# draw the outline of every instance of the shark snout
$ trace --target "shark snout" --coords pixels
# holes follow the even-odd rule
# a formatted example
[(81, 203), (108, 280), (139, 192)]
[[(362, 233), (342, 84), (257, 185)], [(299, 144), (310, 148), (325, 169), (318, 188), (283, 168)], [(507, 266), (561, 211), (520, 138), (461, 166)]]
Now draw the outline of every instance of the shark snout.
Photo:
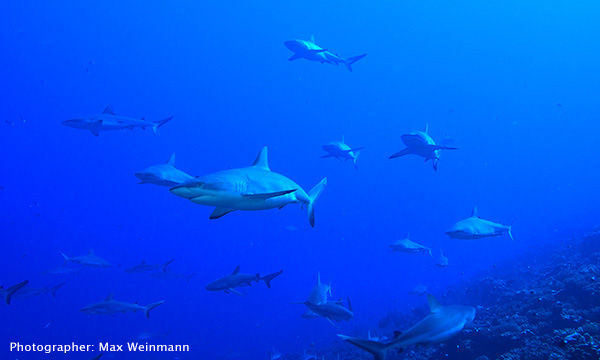
[(300, 44), (297, 40), (287, 40), (289, 41), (285, 41), (284, 44), (288, 49), (294, 52), (300, 51), (302, 47)]

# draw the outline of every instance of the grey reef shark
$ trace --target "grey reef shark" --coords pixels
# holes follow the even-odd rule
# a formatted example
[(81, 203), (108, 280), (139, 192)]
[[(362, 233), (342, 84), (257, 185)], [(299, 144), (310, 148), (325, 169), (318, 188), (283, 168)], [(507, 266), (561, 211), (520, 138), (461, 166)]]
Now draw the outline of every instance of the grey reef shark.
[(94, 250), (90, 249), (89, 253), (86, 255), (71, 257), (68, 256), (63, 253), (61, 253), (64, 259), (64, 264), (70, 263), (74, 263), (87, 266), (94, 267), (108, 267), (113, 266), (109, 262), (95, 255)]
[(458, 150), (458, 148), (445, 146), (446, 145), (437, 145), (433, 139), (428, 134), (428, 125), (426, 125), (425, 132), (419, 131), (402, 135), (401, 139), (406, 148), (390, 156), (390, 159), (396, 158), (410, 154), (419, 156), (425, 158), (425, 162), (432, 160), (434, 170), (437, 171), (437, 167), (440, 157), (441, 150)]
[(265, 146), (258, 155), (252, 166), (227, 170), (197, 177), (174, 187), (169, 190), (174, 194), (201, 205), (216, 206), (209, 219), (217, 219), (235, 210), (264, 210), (278, 208), (280, 209), (289, 204), (301, 204), (307, 206), (309, 222), (314, 228), (314, 205), (321, 194), (327, 183), (327, 178), (322, 179), (318, 184), (307, 193), (297, 184), (286, 176), (271, 171), (268, 164), (268, 150)]
[(410, 240), (410, 236), (408, 233), (405, 238), (397, 240), (389, 246), (393, 252), (416, 253), (424, 252), (428, 254), (433, 257), (431, 248), (426, 247)]
[(268, 288), (272, 288), (270, 282), (282, 273), (283, 270), (265, 276), (261, 276), (258, 274), (248, 274), (240, 272), (240, 266), (237, 266), (231, 274), (218, 279), (212, 282), (206, 286), (206, 289), (210, 291), (222, 291), (226, 293), (231, 293), (242, 296), (245, 295), (234, 289), (240, 287), (251, 286), (252, 282), (257, 282), (263, 281)]
[(30, 281), (26, 280), (22, 282), (21, 282), (6, 289), (2, 286), (0, 286), (0, 296), (4, 297), (4, 300), (6, 305), (10, 305), (11, 300), (13, 295), (19, 290), (28, 284), (29, 282)]
[(285, 46), (294, 53), (288, 60), (293, 61), (299, 59), (303, 59), (336, 65), (340, 64), (344, 64), (350, 72), (352, 70), (352, 64), (366, 56), (366, 54), (363, 54), (347, 58), (343, 58), (315, 44), (314, 37), (312, 35), (309, 41), (296, 39), (283, 42)]
[(342, 140), (330, 143), (322, 146), (323, 150), (324, 150), (329, 154), (321, 156), (321, 158), (328, 158), (333, 157), (341, 161), (353, 160), (352, 161), (354, 165), (355, 169), (358, 169), (356, 162), (359, 155), (361, 151), (365, 147), (352, 148), (345, 143), (344, 135), (342, 136)]
[(172, 187), (193, 179), (194, 177), (176, 168), (175, 163), (175, 154), (172, 154), (166, 164), (153, 165), (142, 171), (135, 173), (135, 176), (140, 180), (139, 184), (153, 184), (163, 186)]
[(409, 346), (420, 345), (443, 342), (457, 335), (469, 324), (474, 320), (476, 313), (476, 308), (469, 306), (442, 306), (432, 295), (428, 294), (428, 301), (430, 309), (430, 313), (422, 320), (404, 332), (395, 331), (393, 340), (386, 343), (351, 337), (339, 334), (337, 335), (344, 340), (372, 354), (375, 360), (385, 360), (389, 351), (394, 350), (402, 351)]
[(100, 131), (115, 130), (123, 130), (127, 129), (131, 130), (138, 127), (143, 129), (150, 128), (156, 133), (158, 128), (159, 128), (172, 119), (172, 116), (159, 121), (151, 122), (145, 120), (144, 118), (138, 119), (121, 116), (115, 114), (111, 105), (108, 105), (101, 114), (90, 115), (85, 117), (66, 120), (61, 123), (72, 128), (88, 130), (95, 136), (98, 136)]
[(504, 225), (487, 220), (481, 219), (478, 215), (477, 207), (473, 207), (471, 216), (456, 223), (445, 232), (448, 236), (454, 239), (458, 239), (473, 240), (496, 236), (500, 236), (506, 232), (511, 239), (514, 240), (512, 233), (512, 225)]
[(87, 314), (98, 315), (132, 312), (143, 311), (146, 317), (150, 319), (150, 311), (164, 303), (166, 301), (160, 301), (144, 306), (140, 305), (137, 303), (130, 303), (113, 300), (113, 294), (109, 294), (105, 300), (100, 302), (89, 305), (80, 309), (80, 311)]

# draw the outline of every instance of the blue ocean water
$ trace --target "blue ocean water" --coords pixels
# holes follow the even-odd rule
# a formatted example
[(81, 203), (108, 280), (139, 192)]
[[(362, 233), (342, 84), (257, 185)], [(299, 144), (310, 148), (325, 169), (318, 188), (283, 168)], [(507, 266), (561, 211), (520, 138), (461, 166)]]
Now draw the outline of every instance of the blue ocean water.
[[(96, 354), (49, 354), (9, 352), (9, 342), (53, 344), (113, 342), (121, 344), (151, 332), (153, 343), (190, 344), (190, 353), (110, 353), (106, 359), (266, 359), (273, 347), (285, 354), (301, 354), (305, 350), (329, 355), (352, 347), (334, 336), (339, 333), (365, 336), (389, 311), (404, 313), (427, 302), (407, 292), (422, 283), (440, 299), (449, 287), (534, 249), (548, 249), (597, 225), (600, 206), (598, 149), (600, 4), (594, 1), (464, 1), (440, 3), (416, 1), (193, 2), (128, 1), (80, 2), (8, 2), (2, 5), (0, 40), (0, 148), (3, 154), (0, 188), (1, 283), (6, 287), (28, 279), (31, 286), (48, 287), (67, 282), (56, 294), (16, 300), (0, 307), (0, 359), (88, 359)], [(329, 183), (315, 206), (316, 227), (311, 228), (299, 204), (269, 211), (237, 212), (209, 221), (211, 209), (172, 195), (166, 187), (138, 184), (134, 173), (177, 154), (176, 167), (194, 176), (251, 165), (263, 146), (269, 146), (269, 168), (294, 180), (307, 191), (326, 176)], [(356, 318), (335, 327), (324, 319), (301, 319), (305, 306), (290, 303), (304, 301), (319, 273), (331, 285), (334, 299), (350, 297)], [(101, 112), (109, 104), (120, 115), (154, 121), (173, 116), (155, 135), (151, 130), (104, 131), (98, 136), (62, 125), (61, 121)], [(470, 241), (449, 239), (443, 231), (468, 215), (476, 204), (482, 217), (513, 226), (514, 243), (506, 236)], [(399, 136), (426, 128), (437, 141), (449, 140), (460, 150), (443, 152), (437, 171), (414, 155), (391, 160), (387, 158), (404, 147)], [(368, 53), (348, 71), (345, 67), (303, 60), (287, 61), (292, 54), (282, 43), (291, 39), (309, 39), (312, 34), (319, 45), (344, 57)], [(285, 270), (269, 289), (262, 284), (243, 289), (245, 297), (204, 290), (207, 283), (232, 272), (238, 264), (243, 272), (264, 274)], [(112, 292), (117, 300), (145, 304), (165, 299), (148, 320), (142, 314), (88, 315), (78, 309), (103, 299)], [(451, 265), (439, 269), (427, 255), (392, 254), (387, 245), (409, 233), (414, 241), (443, 250)], [(43, 272), (63, 265), (62, 252), (70, 256), (87, 254), (90, 249), (114, 265), (108, 268), (84, 268), (79, 274), (47, 275)], [(188, 279), (161, 279), (122, 271), (144, 260), (158, 264), (175, 258), (170, 271), (195, 277)], [(343, 138), (353, 147), (364, 147), (354, 169), (351, 163), (323, 158), (322, 145)]]

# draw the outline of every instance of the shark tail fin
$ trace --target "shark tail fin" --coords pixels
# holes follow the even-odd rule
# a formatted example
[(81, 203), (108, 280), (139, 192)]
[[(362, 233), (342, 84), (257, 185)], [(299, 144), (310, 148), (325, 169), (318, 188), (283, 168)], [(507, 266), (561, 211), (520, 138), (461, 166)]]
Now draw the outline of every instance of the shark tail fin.
[(387, 345), (376, 341), (361, 339), (338, 334), (338, 337), (374, 355), (374, 360), (385, 360), (387, 353), (389, 349)]
[(361, 150), (358, 150), (353, 152), (354, 154), (353, 162), (355, 169), (359, 170), (358, 169), (357, 162), (358, 157), (360, 154)]
[(157, 129), (159, 128), (168, 122), (174, 117), (172, 116), (169, 117), (152, 123), (152, 128), (155, 134), (157, 134)]
[(165, 302), (164, 300), (162, 301), (161, 301), (147, 305), (144, 311), (145, 316), (148, 318), (150, 318), (150, 311), (157, 307)]
[(63, 266), (67, 264), (69, 261), (69, 257), (65, 254), (61, 252), (62, 257), (63, 255), (64, 261)]
[(166, 272), (167, 271), (167, 267), (176, 259), (172, 259), (168, 261), (163, 264), (162, 267), (163, 272)]
[(327, 184), (327, 178), (324, 178), (314, 187), (309, 191), (308, 195), (310, 199), (310, 203), (308, 205), (308, 215), (309, 221), (312, 227), (314, 227), (314, 205), (315, 203), (318, 199)]
[(271, 281), (281, 274), (283, 271), (284, 270), (279, 270), (281, 271), (271, 274), (267, 275), (261, 278), (261, 280), (263, 280), (269, 289), (271, 286), (270, 281)]
[(510, 225), (509, 227), (508, 225), (508, 229), (507, 232), (511, 240), (514, 241), (514, 239), (512, 233), (512, 225)]
[(29, 283), (29, 282), (30, 281), (26, 280), (22, 282), (12, 286), (5, 290), (5, 301), (6, 305), (9, 305), (11, 300), (12, 295), (13, 295), (20, 289)]
[(66, 284), (66, 282), (63, 282), (59, 284), (50, 289), (50, 293), (53, 298), (57, 297), (56, 296), (56, 291)]
[(357, 56), (356, 56), (345, 59), (344, 64), (347, 68), (348, 70), (352, 72), (352, 64), (361, 59), (365, 57), (368, 54), (362, 54)]

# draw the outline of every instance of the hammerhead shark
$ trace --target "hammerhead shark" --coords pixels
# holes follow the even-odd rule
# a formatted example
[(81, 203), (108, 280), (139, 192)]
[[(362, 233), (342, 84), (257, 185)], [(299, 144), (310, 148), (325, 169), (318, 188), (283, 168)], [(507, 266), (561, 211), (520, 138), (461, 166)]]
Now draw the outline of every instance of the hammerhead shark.
[(355, 168), (358, 169), (356, 162), (360, 152), (364, 147), (352, 148), (345, 143), (344, 135), (342, 137), (342, 141), (338, 141), (327, 144), (321, 147), (329, 154), (320, 157), (325, 158), (334, 157), (339, 160), (343, 161), (352, 160)]
[(427, 295), (430, 309), (430, 313), (422, 320), (404, 332), (395, 332), (394, 337), (390, 342), (384, 343), (346, 336), (338, 334), (340, 338), (374, 355), (374, 360), (384, 360), (388, 352), (393, 349), (397, 349), (401, 351), (405, 348), (412, 345), (422, 345), (446, 341), (461, 332), (466, 325), (471, 323), (474, 319), (476, 314), (476, 308), (468, 306), (443, 306), (430, 294)]
[(135, 173), (135, 176), (141, 180), (138, 184), (154, 184), (156, 185), (172, 187), (193, 179), (193, 177), (175, 167), (175, 154), (173, 153), (167, 162), (168, 163), (151, 166), (140, 172)]
[(321, 63), (327, 63), (337, 65), (341, 63), (345, 65), (349, 71), (352, 71), (352, 64), (366, 56), (366, 54), (363, 54), (348, 58), (343, 58), (315, 44), (314, 36), (311, 36), (310, 41), (304, 40), (291, 40), (283, 42), (285, 46), (295, 54), (287, 60), (291, 61), (299, 59), (304, 59), (312, 61), (317, 61)]
[(73, 128), (88, 130), (95, 136), (99, 136), (99, 131), (132, 129), (139, 127), (143, 129), (150, 128), (157, 134), (157, 129), (172, 119), (172, 116), (162, 120), (153, 122), (146, 121), (143, 117), (142, 119), (137, 119), (115, 115), (112, 106), (108, 105), (101, 114), (93, 115), (81, 118), (77, 118), (63, 121), (62, 124)]
[(30, 281), (26, 280), (22, 282), (21, 282), (6, 289), (5, 290), (3, 286), (0, 286), (0, 296), (4, 297), (5, 303), (7, 305), (9, 305), (11, 301), (12, 296), (20, 289), (27, 285)]
[(240, 272), (240, 266), (238, 265), (231, 274), (218, 279), (212, 282), (206, 286), (206, 289), (210, 291), (223, 291), (226, 293), (231, 293), (243, 296), (243, 294), (234, 289), (236, 288), (246, 286), (251, 286), (252, 282), (256, 282), (263, 281), (269, 289), (271, 286), (270, 282), (275, 278), (281, 274), (283, 270), (262, 277), (258, 274), (253, 275)]
[(411, 154), (425, 158), (425, 162), (432, 160), (433, 164), (433, 168), (436, 172), (441, 150), (456, 150), (459, 148), (450, 147), (442, 145), (437, 145), (433, 139), (428, 134), (428, 125), (426, 125), (425, 132), (419, 131), (402, 135), (401, 139), (406, 148), (390, 156), (391, 159)]
[(464, 239), (471, 240), (484, 238), (486, 237), (499, 236), (506, 232), (513, 241), (514, 239), (511, 232), (512, 228), (512, 224), (508, 226), (482, 219), (478, 215), (477, 207), (473, 207), (471, 216), (458, 222), (446, 231), (446, 234), (450, 237), (456, 239)]
[(89, 314), (104, 314), (125, 313), (129, 311), (135, 312), (139, 310), (143, 311), (146, 317), (150, 319), (150, 311), (157, 307), (166, 301), (161, 301), (157, 302), (144, 306), (140, 305), (136, 303), (129, 303), (117, 301), (113, 299), (113, 294), (111, 293), (105, 300), (97, 303), (92, 304), (80, 309), (80, 311)]
[(222, 171), (198, 177), (170, 189), (173, 194), (186, 198), (197, 204), (212, 206), (216, 207), (209, 219), (216, 219), (236, 210), (263, 210), (276, 208), (280, 209), (289, 204), (299, 203), (307, 205), (309, 222), (314, 228), (314, 205), (325, 187), (328, 179), (325, 178), (307, 193), (297, 184), (286, 176), (271, 171), (268, 164), (268, 150), (265, 146), (258, 155), (252, 166)]

